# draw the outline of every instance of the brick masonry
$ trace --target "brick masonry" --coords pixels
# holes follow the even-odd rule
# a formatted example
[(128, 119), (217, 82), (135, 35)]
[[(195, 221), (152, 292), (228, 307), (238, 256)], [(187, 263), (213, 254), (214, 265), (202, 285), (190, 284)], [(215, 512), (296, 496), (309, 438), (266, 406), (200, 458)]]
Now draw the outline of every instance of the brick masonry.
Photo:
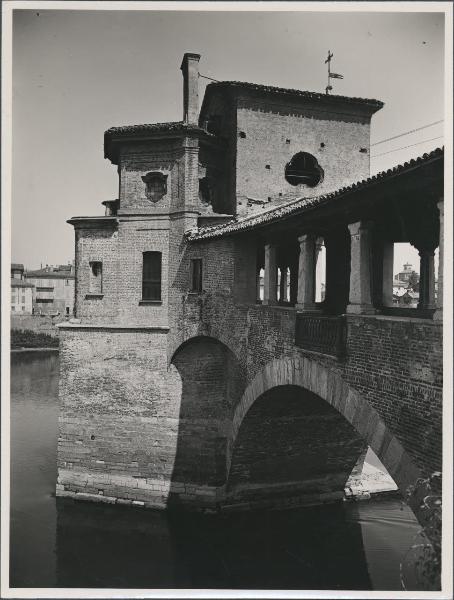
[[(341, 360), (295, 347), (296, 308), (256, 304), (256, 264), (258, 241), (253, 237), (227, 237), (189, 244), (184, 233), (197, 226), (199, 217), (250, 211), (241, 203), (249, 195), (272, 197), (322, 193), (368, 175), (368, 154), (359, 150), (369, 147), (369, 117), (308, 107), (304, 110), (278, 100), (268, 105), (239, 98), (233, 104), (213, 95), (211, 109), (226, 112), (220, 141), (197, 133), (171, 134), (150, 140), (123, 141), (118, 154), (119, 182), (119, 213), (109, 220), (76, 219), (76, 323), (61, 326), (60, 421), (57, 495), (114, 503), (163, 508), (178, 505), (199, 509), (321, 502), (339, 498), (348, 475), (367, 445), (371, 446), (403, 492), (419, 476), (441, 468), (442, 325), (430, 320), (378, 316), (347, 315), (346, 355)], [(313, 152), (326, 172), (323, 183), (314, 190), (290, 189), (282, 175), (287, 161), (298, 150)], [(142, 255), (146, 250), (162, 253), (161, 301), (142, 303)], [(154, 170), (168, 177), (166, 192), (156, 203), (147, 198), (143, 177)], [(210, 208), (199, 198), (199, 179), (212, 174), (218, 182)], [(202, 293), (194, 293), (191, 288), (191, 259), (203, 259)], [(90, 265), (90, 261), (102, 262), (102, 293), (90, 293)]]
[[(403, 491), (416, 476), (441, 469), (441, 326), (434, 323), (375, 316), (348, 316), (347, 358), (343, 361), (297, 349), (294, 344), (294, 309), (235, 303), (229, 294), (208, 292), (186, 296), (178, 324), (168, 332), (91, 331), (63, 329), (61, 343), (61, 404), (58, 494), (95, 494), (162, 507), (177, 503), (199, 508), (227, 505), (237, 502), (254, 506), (258, 499), (269, 499), (263, 486), (255, 486), (252, 465), (257, 466), (254, 456), (258, 453), (269, 457), (269, 484), (275, 472), (284, 472), (285, 445), (276, 449), (277, 438), (266, 432), (267, 417), (254, 409), (254, 403), (274, 388), (271, 410), (282, 410), (288, 402), (277, 387), (290, 385), (299, 388), (279, 427), (289, 435), (281, 437), (296, 450), (300, 464), (308, 460), (315, 466), (313, 453), (322, 452), (323, 441), (337, 436), (338, 444), (332, 452), (344, 465), (330, 481), (338, 492), (367, 442), (377, 454)], [(320, 444), (318, 449), (305, 444), (307, 423), (294, 412), (296, 397), (302, 405), (308, 390), (334, 407), (330, 414), (312, 422)], [(304, 477), (295, 486), (294, 473), (287, 476), (295, 497), (305, 496)], [(325, 484), (308, 501), (328, 499)], [(242, 477), (238, 496), (238, 474), (242, 472), (253, 473), (247, 485)], [(325, 472), (320, 462), (318, 477), (321, 482)], [(276, 485), (269, 489), (272, 498), (276, 497)], [(389, 348), (378, 340), (391, 340)], [(345, 445), (339, 432), (346, 430)]]

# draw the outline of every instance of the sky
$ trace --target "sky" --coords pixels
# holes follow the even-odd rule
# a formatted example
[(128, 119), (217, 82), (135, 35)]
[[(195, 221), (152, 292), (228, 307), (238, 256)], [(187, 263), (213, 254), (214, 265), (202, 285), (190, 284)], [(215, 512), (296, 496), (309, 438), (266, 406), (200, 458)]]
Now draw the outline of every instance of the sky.
[[(186, 51), (201, 53), (200, 73), (219, 80), (237, 80), (321, 92), (326, 88), (326, 56), (329, 49), (334, 53), (332, 69), (345, 77), (333, 82), (335, 94), (381, 99), (386, 106), (372, 118), (371, 143), (444, 119), (444, 13), (266, 12), (229, 12), (45, 10), (16, 10), (13, 19), (13, 132), (12, 215), (12, 261), (24, 263), (28, 269), (45, 264), (62, 264), (74, 259), (74, 230), (65, 220), (75, 215), (103, 215), (102, 201), (118, 197), (117, 168), (103, 157), (103, 132), (112, 126), (182, 120), (182, 90), (181, 59)], [(371, 175), (441, 146), (444, 125), (438, 124), (371, 148)], [(398, 262), (417, 262), (416, 251), (398, 256)], [(430, 141), (394, 152), (389, 151), (429, 139)], [(201, 98), (207, 80), (200, 79)]]

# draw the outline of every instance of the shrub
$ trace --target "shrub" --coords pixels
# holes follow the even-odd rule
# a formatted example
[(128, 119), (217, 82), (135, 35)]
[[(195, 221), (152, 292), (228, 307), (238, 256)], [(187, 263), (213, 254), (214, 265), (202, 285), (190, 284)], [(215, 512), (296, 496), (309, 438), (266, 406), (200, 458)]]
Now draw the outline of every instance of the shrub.
[(418, 479), (415, 485), (407, 488), (406, 499), (409, 505), (419, 507), (419, 515), (423, 528), (416, 534), (414, 542), (407, 552), (400, 566), (402, 589), (407, 590), (406, 581), (411, 568), (418, 589), (427, 590), (441, 590), (441, 544), (442, 522), (441, 472), (434, 472), (429, 478)]
[(22, 348), (59, 347), (59, 341), (58, 337), (54, 337), (44, 333), (39, 333), (29, 330), (11, 330), (11, 348), (17, 349), (18, 348)]

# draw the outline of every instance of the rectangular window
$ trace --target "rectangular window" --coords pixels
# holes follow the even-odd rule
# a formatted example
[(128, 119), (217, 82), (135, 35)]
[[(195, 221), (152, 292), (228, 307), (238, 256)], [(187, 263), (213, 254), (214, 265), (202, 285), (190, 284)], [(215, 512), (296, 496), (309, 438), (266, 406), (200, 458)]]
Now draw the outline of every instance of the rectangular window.
[(203, 283), (202, 264), (202, 259), (191, 259), (191, 291), (199, 293), (202, 292)]
[(36, 303), (53, 303), (53, 299), (51, 298), (36, 298)]
[(11, 307), (12, 311), (15, 311), (15, 306), (13, 306)]
[(36, 290), (38, 292), (49, 292), (54, 290), (54, 287), (37, 287)]
[(25, 297), (23, 294), (22, 299), (22, 303), (25, 303)]
[(25, 306), (20, 307), (22, 308), (22, 311), (25, 311)]
[(93, 261), (89, 263), (90, 267), (89, 293), (96, 295), (102, 295), (102, 262), (98, 261)]
[(70, 315), (70, 307), (67, 306), (65, 309), (67, 317), (68, 316)]
[(142, 300), (147, 301), (161, 301), (161, 270), (162, 256), (160, 252), (150, 251), (143, 253), (143, 265), (142, 288)]

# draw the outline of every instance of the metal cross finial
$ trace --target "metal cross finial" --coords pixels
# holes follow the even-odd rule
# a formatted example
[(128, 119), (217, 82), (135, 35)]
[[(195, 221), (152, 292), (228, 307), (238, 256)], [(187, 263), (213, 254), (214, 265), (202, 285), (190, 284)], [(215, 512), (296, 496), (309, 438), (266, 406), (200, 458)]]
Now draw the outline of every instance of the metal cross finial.
[(325, 64), (328, 64), (328, 80), (327, 85), (325, 89), (326, 94), (330, 94), (328, 93), (333, 89), (331, 85), (330, 80), (334, 78), (337, 79), (343, 79), (343, 75), (338, 74), (336, 73), (332, 73), (330, 68), (331, 64), (331, 59), (333, 58), (333, 54), (329, 49), (327, 59), (325, 60)]

